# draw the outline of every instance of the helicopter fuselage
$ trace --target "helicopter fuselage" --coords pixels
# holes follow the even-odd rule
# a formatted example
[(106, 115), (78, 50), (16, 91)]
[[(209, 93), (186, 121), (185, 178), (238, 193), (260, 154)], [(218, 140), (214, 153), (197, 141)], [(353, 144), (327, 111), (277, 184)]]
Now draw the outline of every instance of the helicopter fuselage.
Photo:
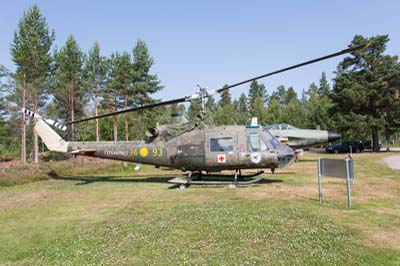
[(140, 163), (191, 171), (219, 171), (223, 170), (275, 168), (284, 167), (292, 163), (294, 159), (294, 154), (293, 150), (273, 139), (258, 126), (221, 126), (202, 129), (200, 128), (194, 128), (169, 139), (158, 136), (148, 141), (129, 141), (85, 142), (69, 142), (67, 152), (90, 156), (125, 161)]

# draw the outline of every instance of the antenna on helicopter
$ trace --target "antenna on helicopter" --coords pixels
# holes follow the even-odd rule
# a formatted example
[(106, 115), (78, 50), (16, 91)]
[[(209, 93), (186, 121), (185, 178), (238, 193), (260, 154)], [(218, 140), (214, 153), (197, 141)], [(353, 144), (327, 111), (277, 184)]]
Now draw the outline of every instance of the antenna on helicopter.
[(206, 103), (205, 99), (212, 95), (217, 94), (208, 90), (208, 87), (202, 87), (201, 85), (197, 84), (195, 85), (199, 88), (197, 92), (191, 97), (194, 97), (194, 99), (200, 99), (201, 108), (200, 111), (200, 115), (205, 115), (206, 113), (205, 103)]

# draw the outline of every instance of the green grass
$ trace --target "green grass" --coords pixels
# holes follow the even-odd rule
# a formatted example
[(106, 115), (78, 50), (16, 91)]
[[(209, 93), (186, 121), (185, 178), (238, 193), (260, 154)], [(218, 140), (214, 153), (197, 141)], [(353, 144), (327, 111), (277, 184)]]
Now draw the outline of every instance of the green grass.
[[(171, 173), (147, 166), (139, 172), (132, 172), (133, 166), (124, 167), (121, 163), (59, 163), (45, 164), (38, 177), (0, 187), (0, 265), (400, 265), (400, 172), (389, 169), (382, 161), (384, 154), (360, 154), (354, 156), (355, 164), (356, 183), (353, 187), (353, 209), (346, 209), (345, 180), (323, 179), (324, 202), (322, 206), (317, 202), (316, 159), (318, 155), (307, 154), (304, 161), (265, 177), (281, 181), (231, 189), (226, 187), (192, 186), (186, 190), (169, 189), (168, 177), (162, 176)], [(53, 169), (57, 176), (46, 174)], [(322, 155), (339, 158), (344, 155)]]

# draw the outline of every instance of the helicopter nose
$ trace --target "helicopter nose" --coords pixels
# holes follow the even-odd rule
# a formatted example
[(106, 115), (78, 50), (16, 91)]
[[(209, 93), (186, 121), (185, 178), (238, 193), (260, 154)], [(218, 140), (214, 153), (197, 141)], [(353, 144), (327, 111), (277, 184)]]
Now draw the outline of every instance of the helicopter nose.
[(280, 144), (276, 147), (278, 160), (279, 166), (279, 168), (282, 168), (289, 165), (293, 163), (295, 159), (295, 152), (289, 146), (282, 144)]
[(331, 131), (328, 131), (328, 141), (331, 142), (335, 141), (341, 138), (342, 137), (341, 134)]

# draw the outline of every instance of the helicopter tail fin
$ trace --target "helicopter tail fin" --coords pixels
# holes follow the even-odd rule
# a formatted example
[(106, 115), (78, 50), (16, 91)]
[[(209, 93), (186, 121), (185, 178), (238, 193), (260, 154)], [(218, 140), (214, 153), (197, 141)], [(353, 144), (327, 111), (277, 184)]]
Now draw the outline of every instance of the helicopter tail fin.
[(29, 116), (35, 119), (35, 129), (38, 134), (48, 149), (51, 151), (61, 152), (66, 153), (68, 150), (68, 146), (69, 142), (67, 142), (60, 137), (45, 121), (47, 121), (40, 116), (40, 115), (30, 111), (26, 109), (22, 110)]

